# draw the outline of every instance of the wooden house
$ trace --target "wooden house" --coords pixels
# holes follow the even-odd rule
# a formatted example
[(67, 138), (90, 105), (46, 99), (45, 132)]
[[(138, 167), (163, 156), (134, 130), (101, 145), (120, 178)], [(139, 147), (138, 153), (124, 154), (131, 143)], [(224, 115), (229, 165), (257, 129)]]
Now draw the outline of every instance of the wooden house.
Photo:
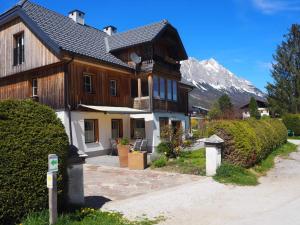
[(153, 151), (160, 141), (160, 129), (166, 124), (180, 126), (185, 130), (189, 130), (188, 105), (188, 94), (192, 87), (181, 82), (180, 61), (188, 58), (177, 30), (166, 20), (118, 33), (116, 28), (108, 25), (101, 30), (90, 26), (85, 23), (85, 13), (75, 9), (65, 16), (28, 1), (22, 1), (0, 15), (0, 100), (7, 99), (32, 99), (53, 108), (63, 123), (72, 145), (88, 156), (94, 156), (108, 153), (111, 148), (110, 139), (124, 137), (133, 138), (144, 138), (148, 140), (149, 151)]

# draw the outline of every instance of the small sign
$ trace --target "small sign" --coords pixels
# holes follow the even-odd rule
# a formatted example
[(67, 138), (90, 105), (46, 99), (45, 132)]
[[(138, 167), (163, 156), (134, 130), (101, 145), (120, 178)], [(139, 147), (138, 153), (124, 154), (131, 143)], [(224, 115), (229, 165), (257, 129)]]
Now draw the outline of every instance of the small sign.
[(48, 154), (48, 171), (51, 172), (57, 172), (58, 170), (58, 156), (54, 154), (50, 154), (49, 156)]
[(52, 189), (53, 187), (53, 173), (51, 172), (47, 172), (47, 188)]

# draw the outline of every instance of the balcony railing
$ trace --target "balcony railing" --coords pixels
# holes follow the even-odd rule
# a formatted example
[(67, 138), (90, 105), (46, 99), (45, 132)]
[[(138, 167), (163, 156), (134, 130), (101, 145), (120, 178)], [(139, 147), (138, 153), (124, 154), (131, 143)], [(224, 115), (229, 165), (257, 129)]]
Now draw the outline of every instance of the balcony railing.
[(134, 109), (145, 110), (149, 110), (150, 108), (150, 97), (148, 96), (144, 97), (140, 97), (140, 98), (138, 97), (134, 98), (134, 102), (133, 107)]

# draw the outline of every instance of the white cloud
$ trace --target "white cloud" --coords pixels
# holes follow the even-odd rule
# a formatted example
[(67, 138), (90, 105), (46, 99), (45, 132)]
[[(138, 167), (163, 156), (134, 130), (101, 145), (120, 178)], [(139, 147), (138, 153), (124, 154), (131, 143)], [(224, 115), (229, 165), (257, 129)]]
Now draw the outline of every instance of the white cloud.
[(271, 62), (257, 61), (257, 64), (259, 68), (263, 70), (268, 70), (269, 72), (272, 68), (272, 63)]
[(276, 12), (285, 11), (300, 11), (300, 0), (251, 0), (253, 4), (256, 8), (264, 13), (269, 14), (278, 13)]

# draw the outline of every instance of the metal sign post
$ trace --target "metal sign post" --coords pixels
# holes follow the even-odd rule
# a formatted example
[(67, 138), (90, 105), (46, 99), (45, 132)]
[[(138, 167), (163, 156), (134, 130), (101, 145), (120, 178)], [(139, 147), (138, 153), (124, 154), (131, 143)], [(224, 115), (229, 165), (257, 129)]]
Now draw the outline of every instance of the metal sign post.
[(57, 181), (58, 161), (58, 156), (54, 154), (50, 154), (49, 156), (48, 154), (48, 164), (47, 181), (47, 185), (49, 196), (49, 224), (52, 225), (56, 223), (57, 221)]

